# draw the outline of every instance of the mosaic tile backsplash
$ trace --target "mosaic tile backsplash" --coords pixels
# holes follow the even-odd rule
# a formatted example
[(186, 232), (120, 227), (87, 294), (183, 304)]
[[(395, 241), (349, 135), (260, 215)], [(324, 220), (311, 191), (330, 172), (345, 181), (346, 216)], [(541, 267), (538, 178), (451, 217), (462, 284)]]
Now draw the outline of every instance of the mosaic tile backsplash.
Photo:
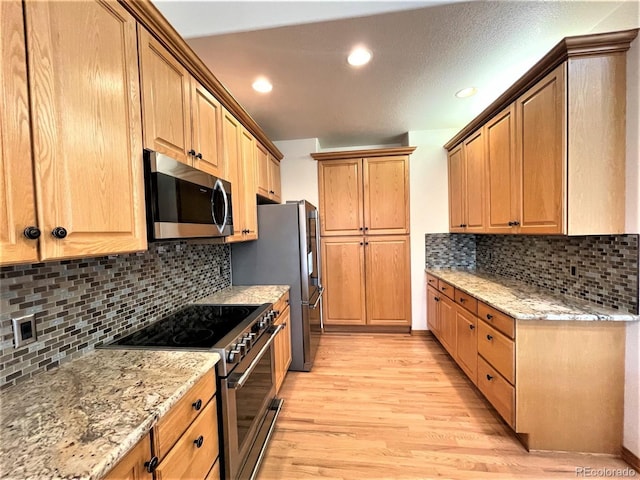
[(455, 234), (444, 233), (440, 234), (425, 234), (425, 248), (426, 268), (475, 268), (476, 264), (476, 244), (475, 235), (471, 234)]
[[(638, 314), (638, 235), (590, 236), (577, 237), (549, 236), (473, 235), (445, 234), (426, 235), (426, 268), (474, 268), (479, 271), (515, 279), (551, 292), (585, 300), (603, 306)], [(474, 242), (473, 257), (468, 252), (472, 250), (468, 245), (469, 239), (451, 240), (442, 236), (456, 236), (472, 237)], [(461, 252), (447, 256), (440, 251), (450, 247), (457, 248), (460, 243), (465, 245)], [(461, 263), (456, 256), (468, 259)]]
[[(212, 245), (192, 244), (182, 241), (150, 244), (148, 252), (94, 258), (5, 267), (0, 268), (0, 389), (6, 388), (68, 360), (82, 356), (99, 344), (106, 343), (128, 330), (142, 326), (186, 304), (225, 288), (231, 284), (230, 259), (230, 247), (226, 245)], [(14, 349), (11, 318), (35, 314), (38, 337), (36, 342), (18, 349)]]

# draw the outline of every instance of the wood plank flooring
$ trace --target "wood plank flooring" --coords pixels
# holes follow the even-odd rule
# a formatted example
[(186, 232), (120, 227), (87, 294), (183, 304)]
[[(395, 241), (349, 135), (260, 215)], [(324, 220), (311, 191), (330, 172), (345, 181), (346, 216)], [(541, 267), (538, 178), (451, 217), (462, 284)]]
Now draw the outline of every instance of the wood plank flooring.
[(413, 479), (446, 478), (451, 479), (580, 478), (575, 469), (582, 467), (617, 469), (630, 468), (621, 460), (607, 456), (564, 453), (528, 453), (504, 423), (434, 338), (408, 335), (357, 335), (325, 334), (322, 338), (313, 369), (310, 373), (289, 372), (279, 394), (285, 402), (258, 477), (262, 480), (323, 478), (342, 479)]

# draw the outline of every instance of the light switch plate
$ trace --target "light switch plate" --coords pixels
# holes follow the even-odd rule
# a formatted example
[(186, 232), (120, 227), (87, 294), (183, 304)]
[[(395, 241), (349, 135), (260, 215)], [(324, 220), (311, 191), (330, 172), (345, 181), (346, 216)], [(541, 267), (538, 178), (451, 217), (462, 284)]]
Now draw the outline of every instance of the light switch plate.
[(14, 347), (18, 348), (36, 341), (37, 336), (36, 333), (36, 328), (35, 315), (31, 314), (26, 316), (12, 319), (13, 332), (14, 336)]

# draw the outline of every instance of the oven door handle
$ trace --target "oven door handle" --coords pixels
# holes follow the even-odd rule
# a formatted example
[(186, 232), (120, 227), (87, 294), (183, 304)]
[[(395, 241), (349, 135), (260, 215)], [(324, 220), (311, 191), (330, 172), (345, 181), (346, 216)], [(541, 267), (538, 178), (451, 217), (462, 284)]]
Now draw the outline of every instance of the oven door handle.
[(242, 387), (246, 382), (249, 377), (260, 361), (265, 353), (270, 347), (273, 342), (280, 331), (286, 325), (282, 324), (278, 325), (265, 345), (261, 349), (256, 357), (241, 376), (235, 380), (230, 378), (228, 382), (228, 387), (232, 389), (238, 389)]

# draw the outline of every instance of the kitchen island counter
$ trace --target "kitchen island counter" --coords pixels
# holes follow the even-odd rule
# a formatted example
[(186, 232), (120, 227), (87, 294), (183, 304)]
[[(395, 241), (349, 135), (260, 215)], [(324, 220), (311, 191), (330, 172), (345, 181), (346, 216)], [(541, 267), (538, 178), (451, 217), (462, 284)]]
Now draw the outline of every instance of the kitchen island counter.
[(205, 304), (252, 304), (275, 303), (289, 290), (289, 285), (266, 285), (236, 286), (234, 285), (201, 299), (194, 303)]
[(0, 395), (0, 476), (4, 479), (17, 480), (28, 479), (98, 479), (105, 475), (152, 427), (206, 372), (210, 372), (220, 358), (216, 353), (185, 351), (118, 350), (96, 350), (96, 351), (5, 390)]
[(592, 321), (640, 321), (640, 316), (631, 313), (603, 307), (586, 301), (548, 292), (512, 279), (470, 270), (444, 269), (425, 269), (427, 273), (448, 283), (460, 291), (464, 292), (518, 320)]

